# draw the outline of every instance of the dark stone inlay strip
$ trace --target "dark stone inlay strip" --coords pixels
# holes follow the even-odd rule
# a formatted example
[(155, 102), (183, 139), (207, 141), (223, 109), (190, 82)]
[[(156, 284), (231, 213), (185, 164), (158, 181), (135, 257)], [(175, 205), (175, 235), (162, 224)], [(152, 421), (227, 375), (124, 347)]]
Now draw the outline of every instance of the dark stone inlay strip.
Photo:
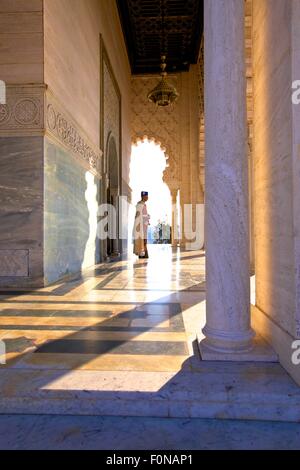
[(188, 355), (188, 349), (186, 343), (182, 342), (154, 341), (130, 341), (126, 342), (122, 341), (103, 341), (81, 340), (58, 340), (46, 344), (37, 349), (34, 353), (48, 353), (61, 354), (65, 353), (70, 354), (94, 354), (98, 355), (105, 354), (148, 355)]
[(40, 297), (45, 297), (45, 298), (53, 294), (51, 294), (48, 292), (39, 292), (35, 291), (31, 292), (18, 291), (12, 292), (2, 292), (4, 291), (0, 292), (0, 301), (4, 301), (8, 300), (12, 297), (21, 297), (25, 296)]
[(94, 311), (90, 310), (42, 310), (34, 309), (32, 310), (4, 309), (0, 311), (0, 318), (3, 317), (15, 316), (16, 317), (56, 317), (79, 318), (109, 318), (114, 314), (110, 311), (104, 311), (98, 310)]
[(169, 313), (161, 314), (160, 313), (154, 314), (150, 314), (146, 312), (138, 310), (133, 310), (131, 311), (123, 312), (119, 314), (117, 314), (117, 318), (141, 319), (150, 319), (152, 322), (155, 319), (159, 322), (163, 320), (167, 320), (171, 319)]
[[(4, 290), (0, 290), (0, 297), (3, 296), (8, 296), (13, 295), (11, 296), (28, 295), (32, 295), (36, 293), (36, 291), (16, 291)], [(47, 293), (48, 295), (50, 294), (48, 293)]]
[(0, 325), (0, 330), (19, 331), (17, 330), (38, 331), (86, 331), (121, 332), (134, 332), (138, 333), (151, 332), (160, 332), (164, 333), (173, 332), (185, 332), (184, 326), (183, 328), (179, 328), (165, 327), (167, 328), (150, 326), (148, 327), (142, 327), (132, 326), (128, 327), (112, 326), (93, 326), (89, 327), (77, 326), (47, 325)]
[(160, 292), (165, 292), (172, 293), (168, 295), (171, 295), (183, 293), (198, 292), (205, 292), (206, 288), (205, 287), (201, 288), (196, 287), (194, 290), (194, 286), (190, 286), (192, 287), (184, 287), (186, 288), (180, 290), (176, 289), (162, 289), (140, 288), (136, 287), (134, 288), (120, 288), (120, 289), (113, 287), (104, 288), (98, 289), (104, 291), (108, 291), (133, 292), (131, 291), (138, 292), (153, 292), (151, 291)]
[[(113, 281), (116, 276), (120, 274), (119, 273), (120, 272), (115, 273), (108, 275), (108, 277), (102, 281), (96, 286), (92, 289), (95, 290), (102, 290), (112, 281)], [(118, 290), (117, 288), (116, 290)]]
[[(30, 303), (36, 304), (36, 303), (53, 305), (57, 304), (64, 305), (85, 305), (83, 304), (92, 305), (114, 305), (112, 306), (121, 305), (137, 305), (142, 307), (142, 302), (132, 301), (104, 301), (106, 300), (100, 301), (81, 301), (73, 300), (69, 299), (65, 301), (63, 300), (25, 300), (21, 299), (23, 304), (32, 304)], [(153, 302), (153, 305), (181, 305), (176, 302), (172, 303), (166, 302)], [(5, 303), (14, 305), (17, 301), (15, 300), (9, 300), (5, 301)], [(149, 303), (144, 305), (150, 305)], [(1, 301), (0, 304), (1, 306)]]
[(146, 312), (149, 314), (163, 314), (176, 315), (182, 312), (181, 307), (179, 303), (165, 303), (161, 304), (147, 303), (149, 304), (144, 304), (136, 308), (136, 310)]
[[(111, 326), (105, 325), (105, 321), (98, 325), (81, 327), (64, 325), (6, 325), (0, 326), (0, 329), (7, 330), (50, 330), (73, 331), (85, 330), (90, 331), (132, 331), (137, 332), (141, 331), (174, 332), (180, 332), (185, 331), (181, 307), (179, 303), (161, 304), (156, 304), (150, 303), (141, 305), (133, 309), (114, 315), (109, 311), (69, 310), (25, 310), (14, 310), (19, 314), (12, 314), (13, 309), (4, 309), (0, 317), (14, 316), (27, 317), (25, 316), (46, 317), (54, 319), (59, 316), (69, 318), (90, 318), (94, 317), (99, 318), (108, 318)], [(149, 325), (144, 327), (128, 326), (129, 327), (115, 326), (111, 324), (120, 319), (130, 319), (128, 320), (140, 319), (149, 320)], [(158, 324), (169, 319), (169, 327), (156, 327), (154, 323)]]

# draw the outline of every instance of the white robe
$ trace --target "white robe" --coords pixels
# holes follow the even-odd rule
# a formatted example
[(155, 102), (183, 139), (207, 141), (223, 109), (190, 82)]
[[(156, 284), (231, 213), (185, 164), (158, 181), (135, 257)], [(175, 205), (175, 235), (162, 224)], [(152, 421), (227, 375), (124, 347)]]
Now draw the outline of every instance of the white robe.
[(145, 245), (144, 240), (147, 240), (147, 234), (149, 223), (150, 218), (148, 213), (146, 204), (144, 201), (140, 201), (136, 206), (136, 212), (133, 233), (134, 249), (134, 253), (138, 256), (143, 256), (145, 253)]

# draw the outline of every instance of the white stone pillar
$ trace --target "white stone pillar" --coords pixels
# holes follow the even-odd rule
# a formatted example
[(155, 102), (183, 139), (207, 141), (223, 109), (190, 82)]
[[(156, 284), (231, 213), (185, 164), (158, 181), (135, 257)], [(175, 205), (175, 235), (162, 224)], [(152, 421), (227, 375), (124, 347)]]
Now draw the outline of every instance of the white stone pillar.
[(203, 359), (215, 359), (219, 360), (243, 359), (243, 355), (252, 349), (253, 332), (250, 326), (250, 286), (249, 263), (248, 184), (246, 104), (244, 21), (245, 23), (244, 0), (205, 0), (205, 116), (206, 138), (206, 225), (205, 223), (207, 290), (207, 321), (203, 332), (206, 338), (199, 344)]
[(175, 190), (171, 190), (172, 208), (172, 223), (171, 232), (172, 246), (177, 248), (178, 244), (178, 229), (177, 224), (178, 226), (177, 209), (177, 197), (178, 191), (177, 189)]

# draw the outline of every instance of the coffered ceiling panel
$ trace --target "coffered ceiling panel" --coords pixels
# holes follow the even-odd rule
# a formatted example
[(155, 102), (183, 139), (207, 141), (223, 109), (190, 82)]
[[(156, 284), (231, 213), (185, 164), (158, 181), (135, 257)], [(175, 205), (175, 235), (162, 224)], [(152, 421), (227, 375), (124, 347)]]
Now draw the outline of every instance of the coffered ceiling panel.
[(160, 56), (165, 51), (167, 56), (168, 72), (187, 71), (191, 63), (197, 63), (200, 43), (203, 32), (203, 0), (117, 0), (119, 12), (133, 74), (157, 73), (160, 69)]

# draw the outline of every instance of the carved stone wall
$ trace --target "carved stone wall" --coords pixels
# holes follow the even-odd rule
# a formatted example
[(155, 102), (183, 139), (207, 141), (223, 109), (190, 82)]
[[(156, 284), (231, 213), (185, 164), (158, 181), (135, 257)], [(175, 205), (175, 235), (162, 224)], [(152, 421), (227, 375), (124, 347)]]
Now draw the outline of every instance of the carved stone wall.
[[(99, 249), (95, 245), (94, 226), (90, 229), (90, 219), (97, 223), (97, 215), (93, 212), (105, 182), (101, 181), (104, 163), (103, 153), (109, 134), (114, 134), (123, 174), (124, 185), (128, 183), (131, 136), (129, 131), (130, 119), (130, 66), (115, 1), (99, 0), (76, 1), (72, 0), (21, 0), (6, 2), (0, 1), (4, 6), (0, 13), (3, 40), (1, 45), (0, 78), (7, 83), (7, 104), (0, 106), (0, 204), (1, 208), (0, 241), (0, 285), (14, 287), (39, 287), (43, 285), (45, 272), (48, 280), (55, 280), (47, 273), (62, 273), (61, 265), (71, 272), (85, 266), (88, 260), (97, 261)], [(101, 72), (100, 36), (105, 39), (110, 58)], [(117, 78), (122, 95), (122, 109), (120, 94), (113, 75), (113, 69)], [(50, 266), (54, 251), (56, 263)], [(100, 93), (105, 89), (105, 104)], [(88, 204), (92, 200), (95, 204), (92, 209)], [(121, 148), (126, 149), (122, 156)]]

